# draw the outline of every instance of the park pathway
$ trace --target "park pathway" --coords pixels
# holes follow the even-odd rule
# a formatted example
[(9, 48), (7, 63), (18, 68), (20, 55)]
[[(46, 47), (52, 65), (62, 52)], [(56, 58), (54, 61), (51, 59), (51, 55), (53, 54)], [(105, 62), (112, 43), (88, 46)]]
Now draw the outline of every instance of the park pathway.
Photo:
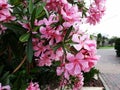
[(100, 76), (106, 88), (106, 90), (120, 90), (120, 57), (116, 57), (116, 54), (114, 49), (98, 49), (97, 53), (99, 54), (97, 55), (101, 55), (101, 57), (96, 66), (96, 68), (100, 70)]

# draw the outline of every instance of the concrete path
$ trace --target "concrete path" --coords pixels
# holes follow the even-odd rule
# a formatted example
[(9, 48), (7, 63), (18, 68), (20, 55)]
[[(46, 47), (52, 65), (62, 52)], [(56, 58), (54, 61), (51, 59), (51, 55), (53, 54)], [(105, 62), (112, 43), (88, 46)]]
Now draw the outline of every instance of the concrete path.
[(117, 55), (116, 54), (114, 49), (98, 49), (98, 54), (102, 56), (101, 57), (96, 66), (96, 68), (100, 70), (100, 75), (104, 84), (106, 88), (106, 90), (120, 90), (120, 58), (115, 56)]

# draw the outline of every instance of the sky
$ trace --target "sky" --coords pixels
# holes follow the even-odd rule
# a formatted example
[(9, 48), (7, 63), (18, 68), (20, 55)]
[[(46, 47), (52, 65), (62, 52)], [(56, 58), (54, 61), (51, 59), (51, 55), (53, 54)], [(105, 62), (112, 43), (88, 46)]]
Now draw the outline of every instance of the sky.
[(96, 33), (101, 33), (101, 34), (110, 38), (114, 36), (120, 37), (120, 0), (106, 0), (106, 10), (105, 14), (102, 19), (100, 23), (95, 26), (86, 26), (86, 30), (87, 29), (89, 33), (94, 34), (92, 33), (98, 34)]

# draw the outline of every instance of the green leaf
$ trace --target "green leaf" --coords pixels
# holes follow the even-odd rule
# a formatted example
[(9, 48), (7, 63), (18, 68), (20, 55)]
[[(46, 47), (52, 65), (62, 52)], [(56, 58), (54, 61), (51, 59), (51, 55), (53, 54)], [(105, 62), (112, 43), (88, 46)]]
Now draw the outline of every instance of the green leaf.
[(59, 43), (55, 46), (51, 48), (55, 51), (59, 48), (62, 47), (62, 43)]
[(15, 5), (19, 5), (21, 1), (22, 3), (22, 0), (9, 0), (10, 4)]
[(39, 12), (35, 12), (38, 14), (36, 14), (36, 18), (39, 18), (40, 19), (44, 17), (49, 17), (49, 14), (45, 7), (44, 3), (42, 3), (40, 7), (39, 7), (37, 11)]
[(49, 14), (46, 8), (44, 6), (44, 8), (45, 13), (48, 19), (49, 15)]
[(64, 38), (64, 42), (67, 38), (68, 39), (69, 36), (73, 28), (72, 25), (67, 31), (65, 37)]
[(33, 32), (35, 32), (39, 30), (39, 27), (35, 27), (33, 30)]
[(32, 37), (29, 37), (29, 39), (27, 43), (27, 48), (26, 46), (27, 49), (26, 50), (28, 51), (26, 52), (29, 63), (33, 62), (32, 61), (33, 55), (33, 48), (32, 41)]
[(21, 25), (14, 23), (4, 23), (3, 25), (14, 32), (14, 33), (18, 34), (22, 34), (26, 32), (26, 31)]
[(19, 39), (21, 42), (25, 42), (28, 41), (28, 40), (30, 36), (30, 34), (28, 33), (24, 33), (26, 34), (21, 35)]
[(36, 16), (37, 18), (40, 14), (40, 12), (41, 14), (44, 9), (42, 5), (40, 5), (37, 9)]
[(32, 0), (29, 0), (29, 13), (32, 14), (33, 10), (33, 4)]
[(1, 76), (4, 66), (3, 64), (1, 67), (0, 65), (0, 76)]
[(31, 27), (33, 28), (34, 27), (34, 23), (36, 14), (36, 8), (34, 8), (34, 9), (31, 16)]
[(46, 16), (44, 15), (46, 14), (44, 10), (35, 18), (40, 19), (41, 19)]
[(9, 72), (8, 72), (4, 73), (4, 74), (0, 79), (2, 81), (6, 81), (7, 77), (9, 76)]

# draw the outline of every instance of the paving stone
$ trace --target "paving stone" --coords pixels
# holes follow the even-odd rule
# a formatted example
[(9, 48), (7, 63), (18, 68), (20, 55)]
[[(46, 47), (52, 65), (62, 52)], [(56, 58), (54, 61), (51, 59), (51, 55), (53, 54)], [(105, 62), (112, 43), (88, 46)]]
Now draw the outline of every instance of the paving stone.
[(96, 64), (96, 68), (100, 70), (101, 74), (100, 72), (100, 75), (104, 82), (105, 86), (107, 86), (109, 90), (120, 90), (120, 57), (116, 57), (116, 54), (114, 49), (98, 49), (98, 54), (102, 56), (101, 57), (97, 65)]

